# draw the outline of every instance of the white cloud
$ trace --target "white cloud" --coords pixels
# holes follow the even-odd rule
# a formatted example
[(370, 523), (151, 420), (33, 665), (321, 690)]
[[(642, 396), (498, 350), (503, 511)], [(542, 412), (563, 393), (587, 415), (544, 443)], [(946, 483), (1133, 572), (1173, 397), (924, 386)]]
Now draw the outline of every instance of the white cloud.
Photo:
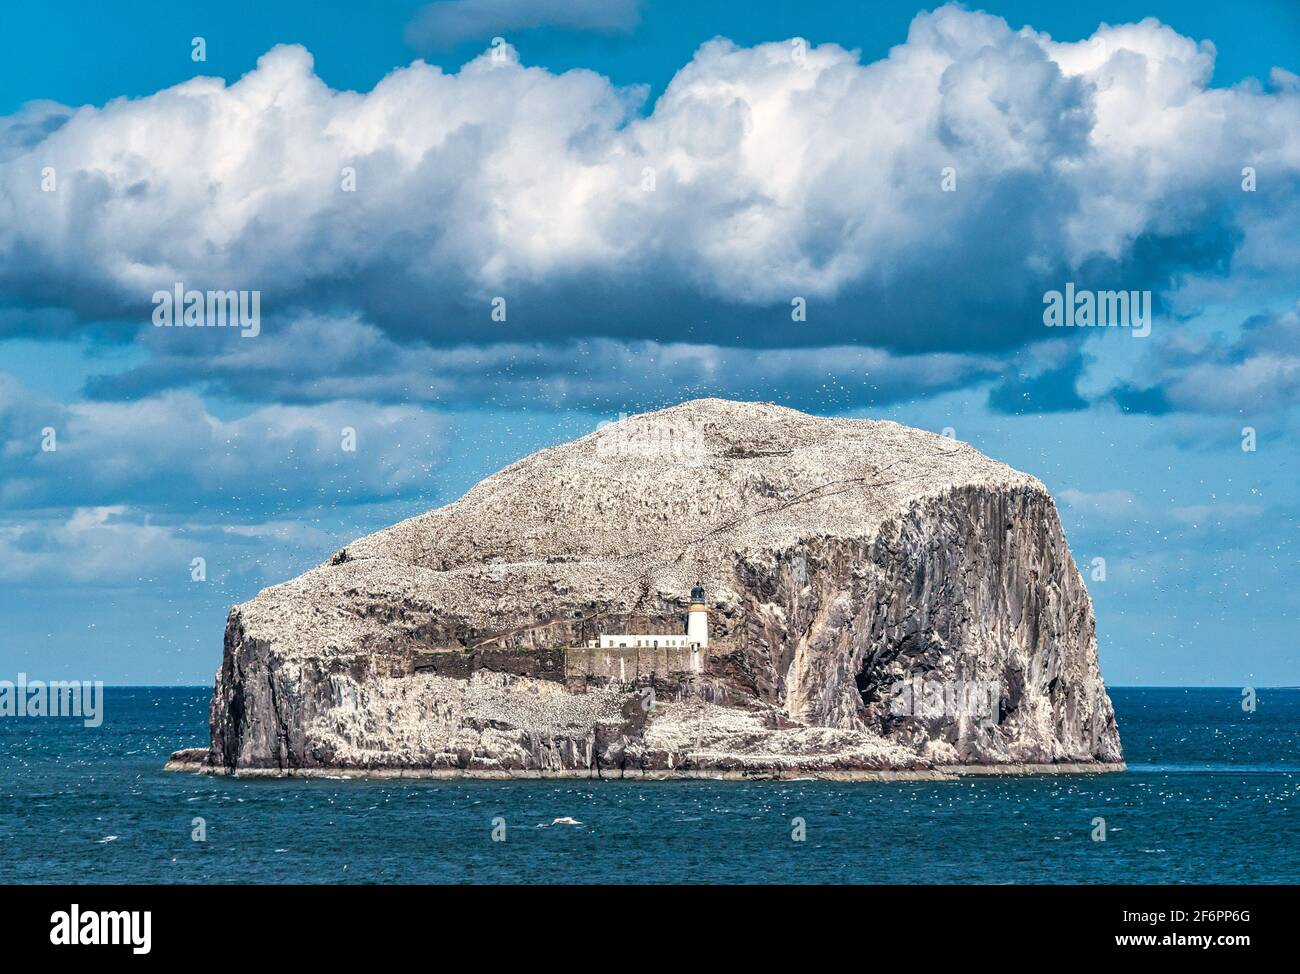
[(1260, 420), (1300, 404), (1300, 306), (1280, 313), (1260, 314), (1246, 321), (1238, 333), (1231, 338), (1172, 330), (1159, 336), (1139, 369), (1140, 383), (1122, 386), (1113, 393), (1122, 406), (1133, 411), (1159, 413), (1174, 411), (1239, 417), (1245, 421)]
[(194, 545), (185, 543), (174, 527), (154, 524), (125, 505), (74, 508), (68, 515), (56, 518), (0, 520), (0, 580), (23, 581), (38, 578), (55, 578), (97, 582), (114, 586), (135, 584), (144, 576), (168, 568), (180, 576), (192, 555)]
[(1074, 512), (1082, 516), (1091, 517), (1130, 519), (1142, 513), (1142, 506), (1133, 492), (1125, 489), (1116, 489), (1093, 492), (1088, 492), (1073, 488), (1066, 488), (1058, 491), (1058, 496)]
[(159, 332), (148, 361), (124, 372), (98, 377), (89, 386), (96, 395), (123, 399), (199, 382), (208, 389), (242, 398), (267, 398), (285, 402), (325, 402), (342, 399), (509, 406), (620, 409), (667, 404), (706, 395), (769, 399), (776, 395), (798, 404), (827, 406), (880, 405), (920, 397), (996, 376), (1000, 364), (994, 356), (939, 353), (902, 356), (863, 346), (752, 349), (696, 343), (606, 339), (549, 342), (509, 341), (441, 347), (395, 343), (376, 327), (353, 318), (306, 317), (266, 333), (255, 342), (216, 341), (199, 348)]
[(1194, 528), (1221, 526), (1225, 522), (1236, 522), (1259, 519), (1264, 513), (1264, 508), (1258, 504), (1202, 504), (1174, 508), (1170, 513), (1174, 520)]
[(203, 581), (221, 591), (248, 591), (250, 586), (274, 583), (320, 561), (355, 533), (355, 529), (327, 530), (299, 520), (232, 523), (210, 520), (211, 511), (196, 519), (157, 516), (138, 506), (118, 504), (23, 512), (19, 517), (0, 517), (0, 580), (15, 582), (89, 582), (114, 589), (133, 588), (147, 583), (178, 587), (193, 583), (194, 558), (203, 558)]
[[(645, 117), (635, 111), (644, 92), (617, 89), (605, 78), (584, 70), (556, 74), (483, 55), (452, 75), (422, 63), (394, 71), (367, 94), (332, 91), (317, 78), (302, 47), (276, 47), (236, 84), (203, 77), (144, 98), (78, 109), (60, 124), (18, 126), (0, 157), (0, 279), (18, 300), (143, 316), (153, 291), (179, 280), (196, 287), (262, 288), (264, 310), (354, 311), (392, 331), (465, 340), (491, 328), (486, 300), (546, 293), (550, 327), (561, 330), (586, 315), (583, 333), (663, 338), (708, 314), (671, 304), (673, 295), (750, 307), (847, 300), (837, 333), (822, 320), (828, 344), (869, 333), (877, 344), (957, 348), (977, 328), (1011, 346), (1027, 340), (1035, 323), (1007, 319), (1007, 308), (1033, 307), (1043, 282), (1097, 261), (1132, 260), (1131, 277), (1168, 275), (1188, 258), (1176, 247), (1133, 255), (1136, 239), (1194, 237), (1222, 224), (1209, 257), (1268, 260), (1254, 241), (1297, 219), (1293, 187), (1300, 178), (1300, 90), (1207, 89), (1213, 52), (1154, 21), (1099, 29), (1092, 38), (1066, 45), (985, 15), (948, 7), (917, 17), (905, 42), (873, 65), (830, 43), (795, 57), (788, 41), (741, 48), (721, 39), (703, 45)], [(1237, 173), (1247, 163), (1261, 172), (1259, 194), (1242, 194)], [(958, 192), (940, 192), (940, 169), (957, 168)], [(58, 192), (39, 191), (45, 165), (58, 172)], [(355, 167), (357, 192), (342, 192), (340, 171)], [(512, 305), (511, 328), (530, 320), (526, 303)], [(643, 190), (646, 169), (654, 170), (654, 192)]]
[[(127, 403), (81, 401), (66, 406), (31, 394), (13, 379), (0, 373), (0, 508), (21, 509), (78, 506), (114, 514), (116, 504), (148, 505), (153, 510), (186, 511), (201, 507), (237, 523), (273, 510), (353, 504), (433, 493), (444, 459), (446, 420), (413, 406), (384, 406), (344, 401), (311, 406), (265, 406), (238, 418), (223, 418), (209, 412), (202, 399), (190, 392), (172, 392)], [(53, 451), (42, 450), (44, 429), (54, 429)], [(344, 449), (344, 429), (355, 430), (355, 450)]]

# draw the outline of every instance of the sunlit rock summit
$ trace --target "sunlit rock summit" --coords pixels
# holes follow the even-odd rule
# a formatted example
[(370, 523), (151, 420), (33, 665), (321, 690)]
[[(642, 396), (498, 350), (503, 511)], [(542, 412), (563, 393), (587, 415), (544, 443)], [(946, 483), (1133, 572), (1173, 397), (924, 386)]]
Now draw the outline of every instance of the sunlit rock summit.
[(773, 405), (707, 399), (624, 419), (575, 441), (533, 454), (481, 482), (459, 500), (349, 544), (316, 568), (231, 610), (211, 708), (211, 748), (177, 752), (168, 767), (239, 773), (347, 773), (422, 775), (828, 775), (1023, 769), (1098, 770), (1123, 767), (1116, 721), (1098, 668), (1093, 610), (1048, 493), (1041, 483), (953, 440), (890, 422), (821, 418)]

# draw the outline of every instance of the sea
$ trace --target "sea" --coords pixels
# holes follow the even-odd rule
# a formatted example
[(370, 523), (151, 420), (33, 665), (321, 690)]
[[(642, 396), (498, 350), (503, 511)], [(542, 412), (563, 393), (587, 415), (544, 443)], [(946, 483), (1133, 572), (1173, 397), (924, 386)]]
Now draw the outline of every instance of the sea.
[(1300, 883), (1300, 689), (1258, 689), (1253, 710), (1245, 709), (1240, 688), (1112, 688), (1111, 693), (1129, 766), (1123, 774), (984, 777), (938, 782), (529, 780), (508, 782), (230, 779), (161, 770), (171, 750), (207, 744), (208, 688), (108, 688), (102, 726), (90, 729), (74, 718), (0, 718), (0, 883), (220, 884), (617, 883), (1015, 884)]

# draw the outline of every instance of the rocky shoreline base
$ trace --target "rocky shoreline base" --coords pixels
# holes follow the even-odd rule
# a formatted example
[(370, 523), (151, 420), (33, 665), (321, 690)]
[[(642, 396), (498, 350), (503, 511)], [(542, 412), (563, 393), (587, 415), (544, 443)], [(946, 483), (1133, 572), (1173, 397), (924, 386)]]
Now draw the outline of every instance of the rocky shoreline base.
[(464, 779), (494, 780), (568, 779), (665, 781), (672, 780), (759, 780), (894, 781), (940, 781), (972, 776), (1022, 776), (1052, 774), (1095, 774), (1125, 772), (1128, 766), (1122, 762), (1080, 762), (1047, 764), (959, 765), (912, 769), (846, 769), (778, 768), (646, 770), (636, 769), (589, 769), (523, 770), (403, 768), (246, 768), (233, 770), (212, 766), (192, 752), (181, 751), (174, 755), (164, 766), (165, 771), (245, 778), (270, 778), (459, 780)]

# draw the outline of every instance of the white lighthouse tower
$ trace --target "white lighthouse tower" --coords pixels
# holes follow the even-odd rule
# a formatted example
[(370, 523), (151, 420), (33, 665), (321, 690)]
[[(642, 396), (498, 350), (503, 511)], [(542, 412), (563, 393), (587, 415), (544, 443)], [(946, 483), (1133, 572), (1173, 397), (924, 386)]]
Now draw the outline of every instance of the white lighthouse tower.
[(687, 645), (697, 645), (701, 648), (708, 648), (708, 613), (704, 601), (704, 590), (698, 580), (691, 593), (691, 602), (689, 607), (687, 627)]

